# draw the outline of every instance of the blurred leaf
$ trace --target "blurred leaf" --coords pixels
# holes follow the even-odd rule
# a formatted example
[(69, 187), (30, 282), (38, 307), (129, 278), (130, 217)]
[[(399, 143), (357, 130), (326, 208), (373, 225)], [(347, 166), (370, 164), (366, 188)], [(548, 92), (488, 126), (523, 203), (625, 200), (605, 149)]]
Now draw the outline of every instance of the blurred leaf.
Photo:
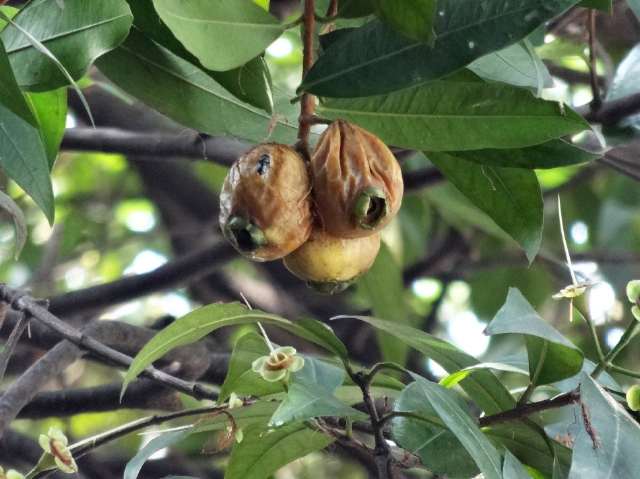
[(267, 65), (261, 56), (257, 57), (238, 67), (231, 70), (221, 72), (206, 69), (195, 56), (188, 51), (176, 38), (171, 30), (162, 22), (153, 5), (153, 0), (127, 0), (134, 15), (134, 26), (141, 31), (144, 35), (181, 58), (199, 67), (230, 92), (238, 98), (243, 101), (271, 113), (273, 109), (273, 97), (271, 89), (271, 79)]
[[(451, 478), (467, 478), (478, 474), (478, 468), (473, 460), (453, 433), (447, 429), (420, 420), (407, 417), (399, 417), (393, 420), (392, 427), (393, 439), (403, 448), (409, 452), (418, 455), (425, 467), (437, 474), (441, 474)], [(426, 398), (418, 383), (413, 382), (404, 389), (394, 405), (394, 411), (410, 412), (415, 413), (423, 417), (437, 417), (437, 413), (432, 405)], [(460, 407), (464, 408), (464, 404), (458, 395), (451, 394), (450, 399)]]
[[(27, 4), (15, 17), (15, 22), (30, 33), (56, 56), (75, 80), (83, 76), (95, 59), (114, 48), (124, 40), (131, 26), (132, 16), (125, 0), (112, 0), (105, 2), (94, 2), (88, 9), (85, 0), (65, 0), (64, 2), (34, 1)], [(10, 25), (1, 32), (0, 36), (4, 42), (19, 84), (31, 90), (42, 91), (56, 88), (67, 85), (67, 80), (56, 65), (39, 51), (25, 35), (15, 25)]]
[(530, 475), (526, 471), (524, 467), (512, 453), (508, 450), (506, 450), (504, 458), (503, 467), (503, 479), (530, 479)]
[(526, 39), (521, 42), (509, 46), (499, 51), (480, 57), (468, 66), (469, 69), (484, 79), (501, 82), (516, 86), (532, 88), (537, 92), (553, 85), (553, 80), (546, 66)]
[(54, 202), (47, 158), (37, 119), (29, 107), (14, 77), (4, 46), (0, 40), (0, 119), (0, 166), (8, 176), (12, 179), (29, 195), (42, 210), (52, 225), (54, 217)]
[(600, 158), (601, 154), (592, 153), (561, 139), (557, 139), (533, 146), (517, 149), (489, 149), (454, 152), (455, 156), (471, 161), (489, 166), (534, 169), (548, 169), (584, 163)]
[(154, 0), (154, 5), (161, 18), (188, 50), (196, 56), (206, 68), (222, 71), (239, 67), (262, 53), (284, 30), (275, 18), (261, 8), (250, 2), (240, 2), (236, 0), (217, 0), (214, 4), (207, 0), (184, 0), (179, 3), (169, 0)]
[[(376, 318), (363, 316), (340, 316), (335, 319), (351, 317), (367, 323), (394, 336), (409, 346), (417, 350), (436, 362), (448, 372), (453, 372), (478, 363), (476, 359), (460, 350), (451, 344), (422, 331), (403, 324)], [(488, 414), (512, 408), (515, 404), (513, 397), (497, 378), (489, 370), (482, 370), (464, 379), (460, 384), (477, 405)]]
[[(619, 99), (633, 94), (640, 93), (640, 86), (637, 80), (640, 75), (640, 43), (628, 52), (618, 66), (610, 86), (607, 92), (606, 99), (608, 101)], [(640, 114), (627, 116), (621, 124), (633, 126), (640, 129)]]
[(488, 215), (523, 248), (530, 263), (539, 251), (543, 225), (543, 204), (541, 190), (534, 172), (521, 169), (481, 166), (453, 155), (441, 153), (429, 153), (429, 158), (448, 180), (478, 208)]
[[(578, 420), (581, 428), (574, 441), (573, 456), (569, 479), (631, 478), (635, 476), (640, 468), (640, 455), (636, 452), (640, 442), (640, 427), (634, 418), (590, 377), (584, 373), (581, 379), (580, 396), (583, 407), (583, 414)], [(585, 420), (589, 420), (589, 425), (585, 425)]]
[(484, 83), (468, 76), (446, 80), (433, 81), (419, 86), (384, 95), (349, 99), (325, 99), (318, 108), (320, 114), (331, 119), (342, 118), (353, 122), (377, 135), (388, 144), (400, 147), (433, 151), (448, 151), (473, 150), (488, 148), (517, 148), (531, 146), (569, 134), (580, 132), (589, 127), (585, 120), (572, 110), (557, 102), (542, 100), (534, 97), (530, 92), (504, 84), (494, 83)]
[(613, 10), (613, 0), (582, 0), (579, 4), (580, 7), (586, 8), (597, 9), (609, 14), (611, 14)]
[(137, 453), (126, 465), (123, 475), (123, 479), (137, 479), (142, 468), (152, 455), (161, 450), (170, 447), (188, 436), (192, 432), (189, 430), (184, 431), (175, 431), (162, 433), (161, 435), (153, 439), (141, 449)]
[(225, 474), (226, 479), (266, 479), (281, 467), (314, 451), (321, 450), (333, 443), (334, 439), (308, 428), (304, 424), (295, 423), (275, 429), (271, 429), (258, 425), (247, 427), (244, 431), (244, 438), (242, 442), (234, 445)]
[(434, 24), (436, 14), (437, 0), (374, 0), (377, 16), (400, 33), (411, 39), (432, 44), (435, 39)]
[(528, 371), (512, 365), (496, 362), (487, 362), (485, 363), (480, 363), (460, 370), (452, 373), (442, 378), (439, 382), (440, 385), (447, 388), (451, 388), (471, 374), (482, 369), (490, 369), (504, 372), (508, 372), (525, 375), (529, 375)]
[(489, 335), (500, 334), (518, 334), (525, 335), (529, 361), (530, 376), (533, 378), (535, 372), (538, 368), (542, 368), (538, 373), (537, 384), (546, 384), (564, 379), (575, 375), (581, 370), (584, 357), (583, 353), (574, 345), (540, 317), (518, 290), (511, 287), (504, 305), (489, 324), (485, 333)]
[(328, 350), (343, 360), (348, 362), (348, 354), (344, 345), (326, 325), (313, 320), (300, 320), (293, 322), (289, 320), (254, 309), (250, 310), (245, 306), (239, 303), (215, 303), (197, 309), (177, 319), (154, 336), (139, 352), (135, 357), (125, 376), (122, 389), (123, 394), (128, 384), (148, 366), (175, 348), (198, 341), (212, 332), (222, 327), (245, 324), (253, 324), (259, 321), (265, 324), (273, 325), (286, 330), (295, 335), (308, 340)]
[(10, 197), (0, 190), (0, 210), (2, 210), (12, 218), (14, 226), (15, 236), (15, 249), (14, 258), (18, 258), (25, 244), (27, 236), (27, 227), (23, 212), (14, 201)]
[(481, 431), (472, 417), (460, 405), (455, 399), (455, 393), (417, 375), (412, 375), (418, 386), (417, 392), (421, 395), (424, 402), (429, 403), (437, 414), (451, 431), (473, 459), (483, 475), (484, 479), (502, 479), (501, 456), (490, 441)]
[(97, 63), (101, 71), (113, 82), (127, 92), (183, 125), (216, 135), (230, 135), (256, 142), (263, 142), (267, 140), (288, 143), (295, 142), (297, 122), (280, 119), (272, 121), (272, 117), (261, 110), (239, 101), (211, 77), (207, 72), (179, 57), (150, 39), (138, 31), (133, 30), (123, 45), (101, 58)]
[(283, 387), (281, 383), (267, 382), (259, 375), (252, 370), (252, 363), (259, 357), (269, 355), (269, 350), (265, 343), (264, 338), (256, 333), (250, 332), (240, 337), (235, 344), (230, 360), (226, 377), (220, 389), (218, 401), (222, 402), (226, 401), (230, 394), (234, 392), (239, 395), (249, 395), (259, 397), (282, 391)]
[(629, 6), (637, 18), (640, 19), (640, 0), (627, 0), (627, 2)]
[(63, 137), (66, 124), (67, 106), (67, 88), (62, 88), (56, 90), (40, 93), (31, 93), (26, 96), (30, 101), (38, 121), (43, 138), (50, 170), (52, 169), (58, 154), (59, 148)]
[(522, 39), (542, 24), (575, 4), (578, 0), (495, 0), (490, 3), (473, 0), (440, 0), (435, 25), (436, 38), (434, 46), (410, 40), (379, 21), (373, 21), (345, 36), (331, 46), (318, 60), (304, 79), (300, 89), (322, 96), (347, 97), (365, 96), (389, 92), (442, 77), (459, 69), (485, 54), (499, 50)]
[[(358, 282), (358, 287), (362, 289), (368, 299), (374, 316), (395, 322), (409, 324), (409, 314), (405, 298), (402, 271), (384, 242), (383, 241), (378, 255), (372, 267)], [(404, 365), (406, 361), (408, 350), (407, 346), (384, 332), (377, 331), (378, 343), (384, 359)]]

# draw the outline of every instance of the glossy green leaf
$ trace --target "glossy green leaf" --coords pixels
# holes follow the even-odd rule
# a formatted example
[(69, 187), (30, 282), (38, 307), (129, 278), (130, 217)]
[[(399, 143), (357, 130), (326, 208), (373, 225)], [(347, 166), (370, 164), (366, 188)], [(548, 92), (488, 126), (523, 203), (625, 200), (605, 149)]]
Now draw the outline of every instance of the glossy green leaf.
[(234, 392), (239, 395), (249, 395), (259, 397), (282, 391), (283, 387), (281, 383), (267, 382), (259, 375), (252, 370), (252, 364), (258, 357), (269, 355), (269, 350), (263, 337), (255, 333), (251, 332), (243, 335), (236, 342), (229, 361), (229, 365), (226, 377), (220, 389), (218, 402), (222, 402), (226, 401), (230, 394)]
[(134, 15), (134, 26), (138, 29), (147, 37), (183, 59), (199, 67), (209, 75), (217, 82), (242, 101), (250, 104), (271, 113), (273, 109), (273, 98), (270, 73), (263, 57), (256, 57), (245, 64), (231, 70), (221, 72), (206, 69), (195, 56), (188, 51), (176, 38), (173, 33), (160, 19), (153, 5), (153, 0), (127, 0)]
[(442, 378), (439, 382), (439, 384), (447, 388), (451, 388), (456, 385), (462, 380), (474, 372), (484, 369), (488, 369), (525, 375), (530, 374), (527, 370), (508, 364), (497, 362), (487, 362), (485, 363), (480, 363), (460, 370), (452, 373)]
[(0, 168), (26, 192), (44, 212), (50, 223), (53, 223), (54, 213), (53, 194), (45, 148), (39, 128), (38, 121), (29, 106), (15, 79), (3, 44), (0, 41), (0, 110)]
[(419, 376), (413, 375), (417, 385), (419, 393), (423, 396), (425, 402), (429, 403), (437, 414), (451, 431), (473, 459), (483, 475), (484, 479), (502, 479), (502, 459), (499, 453), (491, 442), (481, 431), (472, 417), (452, 398), (456, 395), (453, 391), (446, 389)]
[(22, 211), (16, 203), (10, 197), (0, 190), (0, 210), (9, 215), (13, 220), (15, 236), (15, 250), (14, 257), (17, 259), (21, 252), (26, 241), (27, 233), (27, 227), (24, 215)]
[(143, 466), (150, 458), (154, 454), (161, 450), (169, 447), (179, 442), (188, 436), (192, 432), (188, 431), (173, 431), (164, 433), (152, 440), (138, 451), (134, 457), (127, 463), (123, 475), (123, 479), (137, 479)]
[(159, 332), (146, 344), (135, 357), (124, 378), (122, 392), (124, 393), (128, 384), (148, 366), (176, 347), (196, 342), (219, 328), (223, 327), (260, 322), (281, 328), (322, 347), (344, 360), (348, 360), (347, 349), (328, 327), (323, 324), (313, 320), (304, 320), (292, 321), (254, 309), (251, 310), (239, 303), (229, 303), (227, 304), (211, 304), (197, 309), (177, 319), (168, 326)]
[[(237, 427), (244, 429), (246, 427), (254, 425), (264, 426), (277, 408), (279, 402), (266, 400), (257, 402), (251, 405), (229, 410), (228, 411), (233, 417)], [(192, 434), (201, 433), (206, 433), (225, 429), (229, 423), (228, 415), (220, 414), (215, 416), (202, 418), (192, 429)]]
[(258, 143), (269, 140), (284, 143), (291, 143), (295, 141), (297, 130), (295, 120), (280, 119), (272, 122), (272, 117), (263, 111), (240, 101), (213, 79), (208, 73), (197, 66), (181, 58), (137, 31), (133, 30), (123, 45), (98, 60), (97, 64), (101, 71), (113, 82), (125, 91), (178, 122), (190, 127), (215, 135), (231, 135)]
[(206, 68), (225, 71), (241, 66), (262, 53), (284, 30), (277, 20), (263, 9), (248, 1), (226, 0), (218, 0), (214, 2), (207, 0), (184, 0), (177, 2), (170, 0), (154, 0), (154, 6), (162, 19), (184, 46), (196, 56)]
[(436, 14), (437, 0), (374, 0), (377, 16), (400, 33), (411, 39), (432, 44), (435, 38), (434, 25)]
[(510, 288), (507, 298), (503, 306), (492, 320), (486, 330), (488, 335), (501, 334), (517, 334), (526, 335), (530, 374), (532, 377), (537, 368), (541, 368), (538, 374), (537, 384), (546, 384), (570, 377), (581, 371), (584, 355), (577, 347), (541, 318), (517, 289)]
[(244, 438), (242, 442), (235, 445), (231, 454), (225, 475), (225, 479), (266, 479), (281, 467), (312, 452), (323, 449), (331, 444), (334, 439), (314, 430), (309, 429), (304, 424), (294, 423), (275, 429), (268, 429), (263, 426), (258, 425), (247, 427), (244, 431)]
[[(82, 77), (94, 60), (121, 43), (126, 37), (132, 22), (132, 15), (125, 0), (112, 0), (105, 2), (94, 2), (88, 9), (85, 0), (66, 0), (62, 3), (45, 0), (34, 0), (26, 5), (14, 18), (16, 23), (30, 33), (54, 54), (74, 79)], [(19, 84), (26, 88), (37, 91), (49, 90), (66, 85), (68, 81), (55, 64), (34, 47), (31, 41), (15, 26), (9, 24), (0, 35), (5, 44)]]
[(547, 68), (526, 39), (499, 51), (480, 57), (468, 66), (469, 69), (484, 79), (501, 82), (516, 86), (531, 88), (538, 92), (545, 88), (553, 85), (553, 81)]
[(305, 363), (303, 368), (292, 375), (292, 382), (303, 385), (316, 385), (327, 393), (333, 393), (343, 382), (345, 377), (345, 373), (343, 369), (339, 367), (309, 356), (304, 356)]
[[(578, 418), (579, 426), (579, 431), (575, 440), (573, 451), (573, 457), (569, 479), (631, 478), (636, 476), (640, 468), (640, 456), (637, 451), (640, 443), (640, 427), (635, 419), (591, 378), (583, 373), (581, 380), (580, 395), (584, 410), (583, 416)], [(589, 421), (588, 428), (585, 422), (585, 416)]]
[[(353, 316), (356, 319), (363, 321), (397, 338), (436, 362), (448, 372), (454, 372), (469, 366), (479, 363), (476, 359), (460, 350), (451, 344), (422, 331), (396, 322), (365, 316)], [(515, 404), (513, 397), (497, 378), (488, 370), (481, 370), (461, 381), (460, 385), (480, 408), (489, 414), (512, 408)], [(348, 316), (339, 316), (335, 319), (352, 317)]]
[(46, 153), (50, 169), (52, 169), (58, 154), (66, 124), (67, 106), (67, 88), (60, 89), (39, 93), (31, 93), (27, 95), (39, 124), (45, 146)]
[(527, 472), (523, 465), (518, 460), (508, 449), (505, 453), (503, 465), (503, 479), (530, 479), (530, 476)]
[[(379, 253), (372, 267), (358, 282), (358, 286), (364, 293), (368, 299), (374, 316), (401, 323), (409, 324), (409, 313), (405, 298), (402, 271), (385, 243), (382, 243)], [(380, 349), (385, 360), (404, 365), (406, 361), (408, 349), (405, 345), (386, 333), (378, 331), (377, 336)]]
[(543, 220), (543, 202), (539, 184), (535, 172), (513, 168), (501, 168), (476, 164), (451, 154), (439, 153), (429, 153), (429, 158), (448, 180), (478, 208), (488, 215), (523, 248), (530, 263), (538, 252), (542, 236)]
[(491, 149), (464, 151), (452, 153), (457, 157), (483, 165), (510, 168), (547, 169), (574, 165), (594, 161), (603, 155), (590, 152), (561, 139), (556, 139), (542, 144), (524, 148), (514, 149)]
[(496, 0), (489, 2), (481, 2), (477, 0), (440, 0), (437, 7), (438, 13), (435, 25), (436, 38), (434, 46), (410, 40), (378, 20), (371, 22), (343, 37), (324, 52), (304, 79), (300, 89), (322, 96), (347, 97), (366, 96), (388, 92), (439, 78), (458, 70), (481, 56), (501, 49), (522, 39), (542, 24), (575, 4), (578, 0)]
[[(452, 478), (466, 478), (475, 476), (479, 471), (474, 461), (456, 437), (450, 430), (421, 420), (408, 417), (399, 417), (393, 420), (392, 427), (393, 439), (405, 450), (420, 457), (422, 464), (430, 470), (437, 474)], [(406, 387), (396, 401), (394, 407), (395, 411), (415, 413), (423, 417), (438, 417), (437, 413), (418, 384), (414, 382)], [(450, 400), (456, 403), (462, 409), (465, 405), (458, 395), (450, 394)]]
[(341, 118), (351, 121), (372, 132), (388, 144), (401, 147), (434, 151), (452, 151), (491, 148), (517, 148), (535, 145), (567, 135), (583, 131), (589, 127), (585, 120), (572, 110), (560, 103), (536, 98), (528, 91), (500, 83), (484, 83), (466, 75), (449, 80), (436, 81), (388, 94), (362, 98), (344, 99), (325, 99), (318, 109), (320, 114), (331, 119)]
[[(19, 9), (11, 6), (5, 5), (0, 5), (0, 12), (2, 12), (6, 17), (11, 18), (12, 18), (18, 13)], [(0, 31), (1, 31), (5, 28), (8, 23), (8, 22), (1, 17), (0, 18)]]

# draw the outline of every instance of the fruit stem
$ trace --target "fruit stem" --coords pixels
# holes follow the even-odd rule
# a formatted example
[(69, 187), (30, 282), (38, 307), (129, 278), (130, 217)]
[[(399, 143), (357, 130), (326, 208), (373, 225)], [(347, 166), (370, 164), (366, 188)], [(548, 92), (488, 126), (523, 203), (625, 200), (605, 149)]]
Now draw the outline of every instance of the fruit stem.
[[(302, 28), (303, 48), (303, 78), (312, 67), (314, 60), (313, 56), (315, 25), (315, 0), (305, 0), (304, 7)], [(314, 96), (308, 93), (303, 93), (301, 101), (301, 106), (299, 122), (297, 149), (307, 161), (310, 159), (309, 146), (309, 137), (311, 126), (309, 119), (313, 117), (315, 109), (315, 100)]]

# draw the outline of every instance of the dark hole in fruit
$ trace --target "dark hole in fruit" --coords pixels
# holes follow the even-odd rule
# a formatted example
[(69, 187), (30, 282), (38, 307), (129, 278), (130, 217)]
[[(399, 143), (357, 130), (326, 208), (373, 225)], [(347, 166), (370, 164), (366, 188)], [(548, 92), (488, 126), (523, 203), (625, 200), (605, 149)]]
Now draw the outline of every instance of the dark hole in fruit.
[(271, 160), (271, 158), (269, 154), (262, 154), (258, 161), (258, 165), (256, 170), (259, 175), (264, 175), (268, 170), (270, 166)]
[(238, 229), (233, 231), (233, 235), (239, 248), (243, 251), (248, 251), (246, 252), (252, 251), (256, 249), (256, 245), (254, 242), (250, 232), (245, 229)]
[(371, 197), (370, 200), (369, 205), (367, 209), (364, 221), (367, 224), (373, 225), (377, 223), (385, 213), (386, 205), (386, 199), (377, 197)]

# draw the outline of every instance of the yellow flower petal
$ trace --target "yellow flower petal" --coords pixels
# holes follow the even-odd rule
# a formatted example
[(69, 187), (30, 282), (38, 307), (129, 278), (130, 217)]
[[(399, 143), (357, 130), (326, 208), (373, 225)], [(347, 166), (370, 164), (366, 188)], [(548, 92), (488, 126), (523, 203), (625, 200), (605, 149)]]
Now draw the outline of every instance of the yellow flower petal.
[(268, 356), (262, 356), (253, 361), (252, 366), (252, 370), (255, 372), (260, 374), (261, 372), (264, 368), (264, 366), (268, 359)]
[(295, 356), (292, 363), (291, 364), (288, 369), (292, 372), (296, 372), (300, 370), (304, 367), (304, 358), (301, 356)]

